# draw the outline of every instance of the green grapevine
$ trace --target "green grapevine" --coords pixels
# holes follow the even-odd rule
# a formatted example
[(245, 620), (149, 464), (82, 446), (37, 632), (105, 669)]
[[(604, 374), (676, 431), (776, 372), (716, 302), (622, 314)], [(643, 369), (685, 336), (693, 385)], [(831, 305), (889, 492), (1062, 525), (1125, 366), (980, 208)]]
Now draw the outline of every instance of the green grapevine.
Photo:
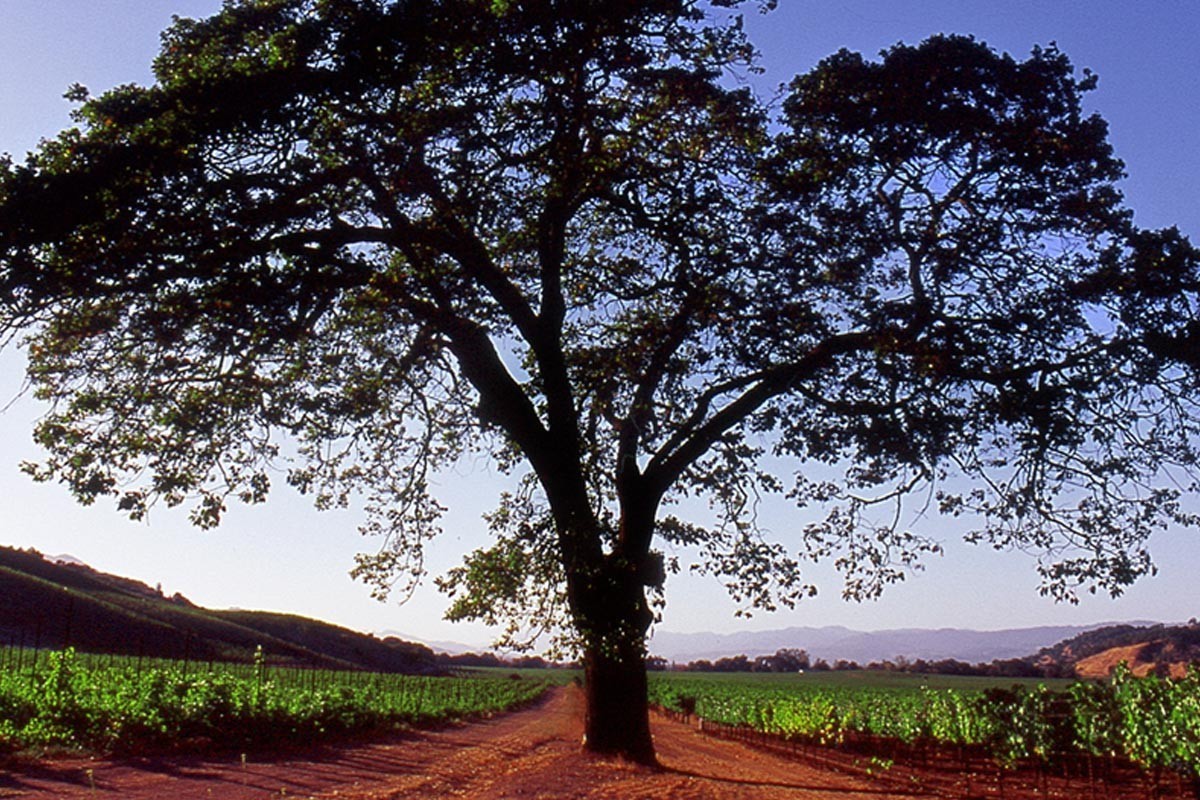
[(252, 665), (215, 664), (136, 665), (134, 659), (117, 660), (85, 659), (69, 650), (40, 657), (33, 667), (0, 671), (0, 751), (50, 746), (106, 751), (185, 747), (189, 744), (226, 748), (243, 748), (283, 742), (312, 742), (323, 737), (427, 723), (501, 711), (528, 702), (546, 690), (544, 681), (495, 678), (457, 678), (269, 668), (261, 657)]
[(922, 742), (984, 748), (999, 764), (1012, 765), (1026, 760), (1046, 764), (1068, 754), (1126, 758), (1148, 769), (1170, 769), (1194, 781), (1200, 780), (1200, 670), (1193, 668), (1185, 677), (1173, 680), (1154, 677), (1136, 678), (1126, 669), (1118, 669), (1110, 683), (1074, 683), (1064, 691), (1052, 691), (1041, 685), (971, 691), (955, 689), (825, 686), (808, 683), (783, 684), (706, 678), (694, 675), (656, 675), (651, 681), (651, 703), (690, 713), (717, 723), (747, 727), (783, 738), (823, 744), (840, 744), (851, 732), (913, 744)]

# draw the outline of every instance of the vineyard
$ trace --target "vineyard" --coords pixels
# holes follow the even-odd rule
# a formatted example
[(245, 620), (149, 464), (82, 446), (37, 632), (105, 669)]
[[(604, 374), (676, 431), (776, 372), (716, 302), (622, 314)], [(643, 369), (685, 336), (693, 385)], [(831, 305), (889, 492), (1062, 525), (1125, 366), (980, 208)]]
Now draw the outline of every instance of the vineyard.
[(506, 710), (530, 702), (546, 690), (546, 682), (495, 677), (433, 677), (270, 667), (260, 653), (253, 664), (208, 664), (78, 655), (71, 649), (54, 653), (11, 652), (0, 674), (0, 753), (32, 747), (82, 749), (100, 752), (144, 752), (148, 750), (235, 750), (292, 743), (310, 743), (331, 737), (447, 721)]
[[(1004, 689), (969, 680), (921, 685), (897, 679), (846, 680), (806, 676), (652, 674), (650, 684), (651, 702), (718, 735), (747, 739), (803, 756), (818, 751), (829, 765), (865, 765), (868, 774), (885, 774), (899, 763), (975, 775), (986, 773), (1015, 789), (1018, 774), (1037, 774), (1033, 787), (1011, 796), (1122, 797), (1200, 797), (1200, 669), (1180, 679), (1136, 678), (1123, 669), (1105, 683), (1014, 684)], [(468, 677), (428, 677), (271, 666), (261, 654), (252, 664), (181, 662), (11, 649), (0, 654), (0, 753), (28, 748), (120, 753), (207, 751), (242, 752), (485, 715), (526, 704), (574, 673), (553, 670), (524, 671), (519, 681), (511, 670), (483, 671)], [(976, 785), (971, 796), (1007, 796)]]
[(984, 689), (851, 687), (794, 682), (788, 685), (720, 680), (692, 675), (654, 675), (650, 683), (651, 702), (676, 713), (700, 718), (719, 730), (754, 731), (791, 745), (838, 746), (871, 755), (880, 764), (900, 756), (922, 762), (948, 753), (966, 763), (984, 758), (999, 769), (1034, 768), (1041, 774), (1080, 774), (1100, 780), (1131, 764), (1143, 770), (1156, 787), (1165, 775), (1175, 785), (1194, 794), (1200, 787), (1200, 671), (1194, 668), (1183, 679), (1137, 678), (1120, 668), (1108, 683), (1076, 682), (1059, 691), (1039, 685)]

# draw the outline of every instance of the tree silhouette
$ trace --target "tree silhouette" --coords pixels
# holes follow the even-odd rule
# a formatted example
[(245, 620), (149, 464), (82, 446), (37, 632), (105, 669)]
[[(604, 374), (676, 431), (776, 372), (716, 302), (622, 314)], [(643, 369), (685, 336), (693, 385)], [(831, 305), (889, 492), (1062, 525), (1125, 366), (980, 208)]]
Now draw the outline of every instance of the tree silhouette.
[[(439, 580), (454, 599), (450, 616), (507, 624), (510, 634), (564, 622), (587, 667), (587, 747), (651, 762), (643, 642), (678, 553), (696, 553), (695, 569), (722, 577), (744, 607), (770, 609), (813, 592), (799, 570), (803, 558), (836, 561), (851, 597), (873, 597), (939, 544), (925, 533), (877, 520), (869, 508), (925, 496), (940, 512), (978, 519), (968, 538), (1038, 552), (1045, 591), (1068, 599), (1079, 588), (1119, 590), (1152, 568), (1144, 543), (1158, 525), (1193, 521), (1178, 504), (1195, 462), (1197, 252), (1176, 231), (1137, 231), (1113, 184), (1122, 175), (1099, 119), (1082, 115), (1079, 98), (1090, 86), (1054, 48), (1017, 61), (959, 36), (892, 48), (876, 63), (842, 51), (791, 83), (778, 113), (725, 76), (753, 67), (753, 50), (733, 12), (688, 0), (232, 0), (210, 20), (178, 20), (165, 35), (153, 87), (122, 87), (95, 98), (77, 86), (78, 124), (0, 174), (0, 320), (28, 346), (32, 387), (52, 408), (36, 430), (48, 457), (30, 473), (65, 483), (84, 504), (107, 495), (136, 519), (154, 503), (191, 504), (198, 525), (217, 525), (229, 499), (262, 502), (289, 440), (287, 480), (324, 507), (361, 500), (382, 547), (355, 568), (382, 595), (423, 576), (421, 554), (442, 513), (428, 478), (469, 451), (487, 455), (514, 479), (489, 521), (494, 540)], [(779, 492), (812, 509), (790, 548), (764, 537), (753, 522), (757, 496)], [(707, 525), (668, 513), (677, 498), (707, 496), (717, 520)]]

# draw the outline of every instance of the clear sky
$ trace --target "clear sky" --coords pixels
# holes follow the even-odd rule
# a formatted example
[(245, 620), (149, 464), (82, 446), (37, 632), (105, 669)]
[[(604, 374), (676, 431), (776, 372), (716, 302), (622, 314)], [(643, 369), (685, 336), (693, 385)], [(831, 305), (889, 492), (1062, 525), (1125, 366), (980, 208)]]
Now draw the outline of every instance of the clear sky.
[[(1091, 67), (1101, 78), (1087, 104), (1109, 121), (1111, 139), (1131, 176), (1122, 186), (1139, 224), (1152, 228), (1175, 224), (1195, 240), (1200, 231), (1200, 3), (1192, 0), (781, 0), (779, 11), (761, 17), (747, 4), (747, 25), (762, 50), (768, 72), (760, 81), (763, 94), (842, 46), (872, 54), (898, 41), (915, 42), (938, 32), (967, 33), (1020, 57), (1034, 45), (1057, 42), (1078, 67)], [(426, 639), (484, 642), (486, 630), (439, 621), (446, 602), (431, 587), (420, 591), (407, 605), (379, 604), (346, 576), (354, 553), (373, 545), (357, 535), (354, 512), (320, 512), (282, 486), (264, 507), (234, 508), (219, 531), (193, 530), (182, 513), (155, 509), (147, 523), (131, 523), (107, 504), (81, 509), (59, 486), (35, 485), (18, 471), (18, 462), (39, 458), (29, 433), (40, 408), (20, 394), (23, 361), (12, 348), (0, 354), (0, 406), (14, 400), (0, 418), (0, 544), (32, 546), (48, 554), (69, 553), (99, 568), (145, 581), (208, 606), (254, 608), (300, 613), (363, 630), (395, 630)], [(983, 629), (1135, 619), (1174, 621), (1200, 615), (1200, 534), (1170, 530), (1151, 541), (1160, 572), (1117, 599), (1089, 598), (1071, 608), (1037, 596), (1034, 565), (1026, 556), (957, 545), (953, 529), (933, 519), (931, 533), (944, 541), (948, 552), (875, 603), (842, 603), (837, 578), (820, 565), (811, 570), (823, 592), (793, 611), (738, 620), (717, 581), (673, 577), (663, 629), (687, 631), (839, 624), (862, 629), (909, 627), (971, 627)], [(69, 84), (80, 82), (96, 93), (117, 84), (150, 81), (149, 65), (170, 15), (204, 16), (218, 9), (219, 0), (2, 0), (0, 15), (0, 150), (18, 156), (67, 125), (70, 105), (60, 97)], [(440, 479), (443, 499), (450, 508), (445, 535), (431, 550), (429, 565), (435, 574), (453, 565), (462, 552), (483, 542), (482, 514), (501, 485), (485, 463), (466, 463)], [(798, 516), (782, 504), (764, 510), (766, 526), (782, 534), (796, 526)]]

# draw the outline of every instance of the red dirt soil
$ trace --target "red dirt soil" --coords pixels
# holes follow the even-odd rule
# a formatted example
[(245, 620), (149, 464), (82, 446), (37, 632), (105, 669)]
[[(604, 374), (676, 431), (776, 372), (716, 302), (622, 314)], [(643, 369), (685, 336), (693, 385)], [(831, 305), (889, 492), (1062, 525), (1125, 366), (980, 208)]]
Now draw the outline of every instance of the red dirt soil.
[[(911, 772), (887, 771), (880, 777), (831, 770), (744, 744), (703, 735), (685, 723), (655, 716), (653, 733), (662, 768), (654, 769), (584, 754), (580, 749), (583, 697), (576, 687), (552, 690), (538, 705), (493, 719), (434, 731), (417, 731), (376, 743), (326, 748), (268, 759), (161, 758), (138, 760), (51, 760), (0, 771), (0, 798), (119, 798), (131, 800), (247, 800), (272, 797), (396, 800), (452, 797), (473, 800), (529, 799), (690, 800), (910, 800), (916, 798), (983, 796)], [(1011, 800), (1027, 795), (1010, 790), (1004, 796)], [(1051, 792), (1050, 797), (1073, 796)]]

